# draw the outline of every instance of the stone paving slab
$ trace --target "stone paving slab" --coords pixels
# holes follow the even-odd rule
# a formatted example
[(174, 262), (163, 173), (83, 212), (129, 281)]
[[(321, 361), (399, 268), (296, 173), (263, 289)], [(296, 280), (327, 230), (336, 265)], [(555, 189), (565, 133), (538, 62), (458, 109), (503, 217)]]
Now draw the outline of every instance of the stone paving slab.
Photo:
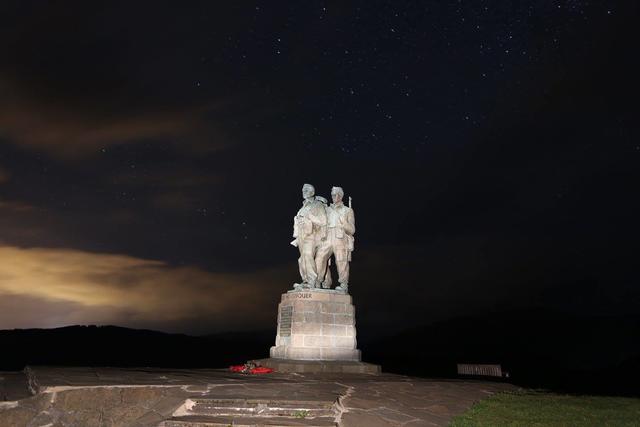
[[(84, 426), (156, 426), (177, 416), (188, 416), (194, 401), (223, 399), (245, 401), (241, 405), (255, 403), (281, 405), (297, 402), (302, 406), (332, 405), (335, 409), (335, 425), (342, 427), (411, 426), (446, 426), (454, 416), (463, 412), (476, 402), (495, 393), (516, 388), (504, 383), (461, 380), (424, 379), (388, 374), (373, 375), (359, 374), (287, 374), (247, 375), (209, 369), (197, 370), (93, 368), (29, 367), (26, 371), (26, 376), (35, 395), (0, 405), (0, 427), (8, 426), (47, 425), (53, 427), (73, 425)], [(308, 425), (311, 420), (284, 419), (282, 425)]]
[(264, 417), (257, 420), (255, 418), (237, 417), (233, 418), (225, 417), (209, 417), (187, 416), (185, 417), (175, 417), (160, 424), (160, 427), (227, 427), (231, 426), (236, 427), (287, 427), (294, 426), (317, 427), (335, 427), (335, 423), (334, 419), (318, 418), (314, 419), (298, 418), (291, 419), (273, 418)]

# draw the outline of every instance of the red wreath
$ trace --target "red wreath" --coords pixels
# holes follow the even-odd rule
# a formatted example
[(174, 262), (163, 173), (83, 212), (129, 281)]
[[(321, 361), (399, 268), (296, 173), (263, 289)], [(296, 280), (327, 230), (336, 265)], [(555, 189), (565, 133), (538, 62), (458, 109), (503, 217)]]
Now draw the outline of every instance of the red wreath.
[(252, 364), (246, 364), (244, 365), (233, 365), (229, 367), (230, 371), (238, 373), (259, 374), (265, 374), (274, 372), (275, 371), (271, 368), (259, 366), (256, 366)]

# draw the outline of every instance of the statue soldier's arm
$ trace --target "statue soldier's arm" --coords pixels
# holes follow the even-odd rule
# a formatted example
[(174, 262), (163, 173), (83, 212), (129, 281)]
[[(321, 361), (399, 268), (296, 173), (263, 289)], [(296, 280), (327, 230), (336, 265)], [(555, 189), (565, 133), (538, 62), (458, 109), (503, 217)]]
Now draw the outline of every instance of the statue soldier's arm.
[(309, 218), (313, 224), (317, 226), (322, 227), (327, 225), (327, 217), (325, 208), (323, 204), (317, 203), (310, 212)]
[(348, 208), (347, 216), (347, 220), (344, 225), (347, 241), (348, 257), (348, 261), (351, 262), (352, 258), (352, 253), (355, 248), (355, 236), (354, 238), (355, 230), (355, 217), (354, 212), (352, 208)]
[(355, 218), (353, 209), (349, 208), (347, 208), (346, 220), (347, 221), (343, 223), (344, 230), (346, 234), (351, 235), (351, 236), (355, 234)]
[(293, 227), (293, 236), (294, 240), (289, 243), (295, 247), (299, 246), (298, 245), (298, 237), (299, 233), (298, 226), (298, 217), (296, 216), (294, 216)]

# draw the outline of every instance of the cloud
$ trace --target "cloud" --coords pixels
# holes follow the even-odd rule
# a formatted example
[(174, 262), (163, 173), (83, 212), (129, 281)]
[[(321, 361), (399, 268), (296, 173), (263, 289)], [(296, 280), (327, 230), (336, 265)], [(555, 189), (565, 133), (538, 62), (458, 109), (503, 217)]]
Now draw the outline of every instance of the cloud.
[(4, 169), (0, 167), (0, 184), (2, 184), (8, 182), (10, 178), (10, 176), (9, 172)]
[(159, 142), (175, 145), (186, 151), (205, 152), (222, 148), (230, 145), (230, 138), (218, 127), (214, 126), (208, 116), (222, 106), (217, 104), (162, 107), (148, 105), (143, 108), (130, 108), (125, 104), (105, 110), (99, 107), (96, 102), (83, 104), (67, 103), (62, 99), (53, 102), (49, 99), (36, 97), (21, 87), (21, 83), (0, 74), (0, 94), (4, 98), (0, 108), (0, 137), (11, 143), (61, 158), (72, 159), (98, 154), (104, 149), (112, 146), (144, 142)]
[[(0, 247), (0, 328), (21, 327), (53, 327), (82, 323), (115, 324), (134, 327), (148, 327), (173, 331), (182, 324), (206, 332), (221, 329), (257, 328), (260, 324), (274, 326), (278, 297), (287, 285), (280, 280), (281, 274), (277, 269), (247, 273), (212, 273), (193, 266), (175, 267), (162, 262), (121, 255), (93, 253), (68, 249), (24, 248), (6, 245)], [(22, 309), (16, 310), (16, 304), (23, 304)]]
[(42, 150), (51, 154), (64, 157), (75, 157), (81, 155), (98, 153), (100, 149), (111, 146), (156, 139), (169, 140), (179, 138), (191, 137), (199, 127), (195, 119), (186, 114), (160, 112), (140, 114), (132, 117), (96, 118), (68, 111), (48, 111), (40, 108), (13, 106), (9, 108), (0, 108), (0, 131), (7, 139), (16, 144)]
[(152, 208), (173, 211), (192, 211), (205, 206), (213, 190), (219, 190), (225, 179), (218, 173), (202, 168), (193, 167), (189, 168), (171, 165), (161, 167), (146, 168), (145, 173), (132, 175), (129, 171), (105, 178), (105, 180), (132, 188), (132, 192), (141, 191), (148, 193), (149, 202)]
[(32, 211), (35, 208), (31, 205), (23, 202), (17, 201), (9, 201), (0, 199), (0, 212), (7, 211), (21, 213)]
[(196, 209), (199, 199), (191, 195), (179, 192), (164, 192), (166, 193), (159, 194), (153, 198), (152, 202), (155, 207), (165, 210), (183, 211), (187, 211)]
[(106, 178), (109, 182), (136, 187), (156, 187), (179, 190), (180, 191), (187, 189), (202, 187), (209, 187), (218, 185), (224, 181), (223, 176), (218, 173), (214, 173), (206, 169), (197, 169), (192, 166), (188, 167), (160, 165), (162, 166), (146, 166), (146, 170), (144, 174), (137, 174), (133, 177), (131, 172), (121, 173)]

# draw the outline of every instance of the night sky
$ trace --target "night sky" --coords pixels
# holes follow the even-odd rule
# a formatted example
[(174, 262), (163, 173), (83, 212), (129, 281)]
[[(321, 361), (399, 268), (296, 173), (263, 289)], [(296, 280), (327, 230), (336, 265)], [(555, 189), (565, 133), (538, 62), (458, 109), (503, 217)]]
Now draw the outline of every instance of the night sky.
[(630, 314), (640, 306), (640, 173), (638, 8), (635, 1), (317, 1), (290, 2), (14, 1), (0, 4), (0, 329), (90, 324), (111, 324), (193, 334), (275, 328), (278, 298), (298, 279), (296, 249), (290, 246), (293, 217), (300, 205), (302, 183), (314, 183), (318, 194), (330, 199), (331, 186), (340, 185), (353, 200), (357, 228), (350, 283), (360, 330), (391, 332), (435, 321), (490, 312), (543, 308), (584, 315)]

